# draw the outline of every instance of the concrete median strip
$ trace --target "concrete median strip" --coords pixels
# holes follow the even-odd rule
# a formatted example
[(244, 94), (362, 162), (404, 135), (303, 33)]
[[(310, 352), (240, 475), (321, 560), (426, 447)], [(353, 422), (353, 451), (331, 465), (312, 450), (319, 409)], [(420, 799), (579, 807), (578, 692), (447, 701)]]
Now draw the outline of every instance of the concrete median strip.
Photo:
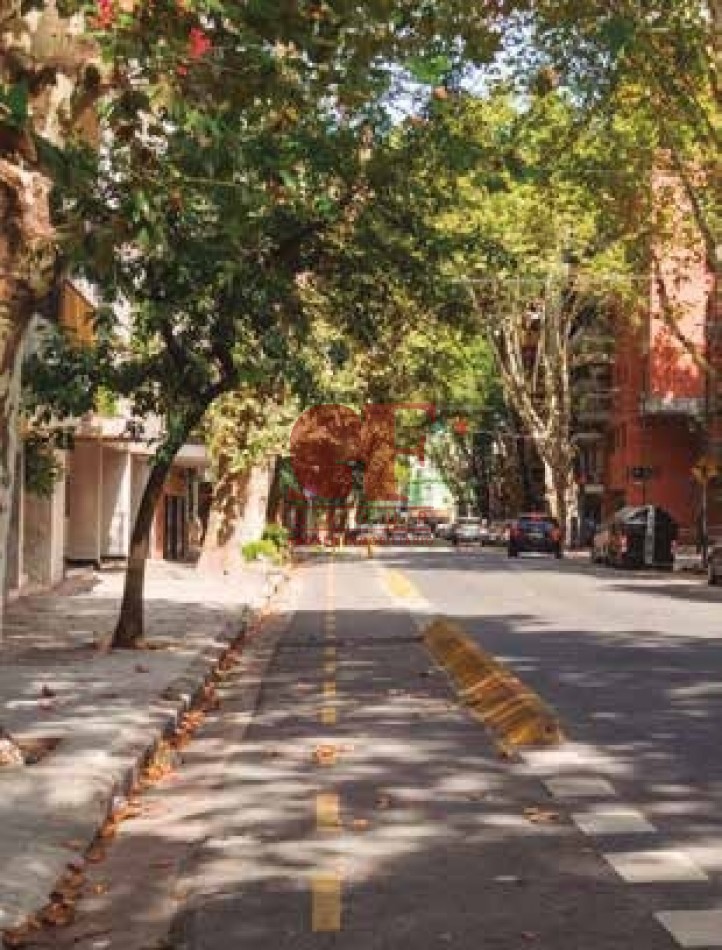
[(501, 748), (506, 751), (516, 748), (558, 745), (565, 740), (560, 723), (554, 712), (512, 672), (496, 659), (476, 645), (460, 626), (441, 617), (426, 627), (423, 634), (424, 643), (434, 658), (448, 673), (460, 698), (489, 730)]

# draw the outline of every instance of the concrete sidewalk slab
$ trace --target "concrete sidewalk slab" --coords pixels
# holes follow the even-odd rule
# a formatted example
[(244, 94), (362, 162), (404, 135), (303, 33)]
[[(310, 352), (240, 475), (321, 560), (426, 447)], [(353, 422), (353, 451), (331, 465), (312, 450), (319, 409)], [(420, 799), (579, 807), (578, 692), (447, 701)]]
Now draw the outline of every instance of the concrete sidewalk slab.
[(147, 650), (104, 653), (94, 647), (107, 641), (114, 626), (122, 588), (123, 571), (100, 572), (92, 578), (75, 579), (52, 593), (23, 598), (8, 607), (0, 653), (0, 722), (17, 740), (51, 737), (61, 740), (54, 750), (38, 764), (0, 768), (0, 929), (13, 928), (43, 905), (60, 874), (89, 846), (116, 799), (128, 787), (143, 760), (163, 734), (171, 729), (231, 642), (243, 632), (253, 612), (266, 606), (285, 575), (277, 569), (250, 569), (234, 575), (203, 575), (188, 565), (149, 564), (146, 601)]

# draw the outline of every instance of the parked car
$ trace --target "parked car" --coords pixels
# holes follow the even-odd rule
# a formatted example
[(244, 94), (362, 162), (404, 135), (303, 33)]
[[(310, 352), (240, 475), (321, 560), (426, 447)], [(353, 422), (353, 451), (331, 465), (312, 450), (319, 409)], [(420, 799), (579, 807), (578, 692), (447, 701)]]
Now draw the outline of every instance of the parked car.
[(428, 543), (432, 542), (434, 538), (434, 534), (430, 526), (424, 522), (418, 522), (410, 526), (410, 532), (411, 540), (416, 543)]
[(389, 543), (400, 544), (408, 543), (412, 538), (411, 532), (407, 525), (401, 524), (390, 524), (387, 529), (387, 539)]
[(362, 544), (371, 542), (376, 544), (383, 543), (386, 539), (386, 526), (382, 524), (361, 524), (352, 529), (347, 532), (347, 538), (350, 543), (355, 543)]
[(557, 558), (561, 558), (563, 554), (562, 533), (557, 519), (542, 513), (520, 514), (510, 525), (507, 546), (508, 557), (517, 557), (523, 553), (545, 553), (552, 554)]
[(435, 531), (436, 537), (441, 540), (451, 540), (453, 533), (453, 523), (449, 521), (437, 523)]
[(667, 511), (655, 505), (628, 506), (619, 510), (594, 536), (591, 556), (593, 562), (622, 567), (655, 567), (672, 570), (674, 563), (674, 550), (678, 532), (677, 523)]
[(482, 528), (480, 519), (473, 517), (464, 517), (458, 519), (454, 524), (451, 539), (455, 545), (467, 544), (482, 543)]
[(489, 524), (488, 533), (488, 541), (489, 545), (502, 546), (506, 545), (508, 541), (509, 527), (508, 523), (504, 521), (493, 521)]
[(711, 542), (707, 554), (707, 561), (708, 581), (710, 585), (715, 586), (722, 583), (722, 539)]

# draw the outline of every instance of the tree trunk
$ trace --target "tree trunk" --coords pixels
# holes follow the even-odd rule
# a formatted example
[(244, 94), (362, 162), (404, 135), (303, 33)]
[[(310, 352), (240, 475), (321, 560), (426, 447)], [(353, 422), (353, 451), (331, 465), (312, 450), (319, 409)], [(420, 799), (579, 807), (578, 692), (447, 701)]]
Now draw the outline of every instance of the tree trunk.
[(558, 520), (565, 542), (572, 538), (571, 521), (577, 514), (576, 493), (571, 465), (563, 461), (551, 462), (547, 459), (543, 459), (545, 478), (545, 492), (551, 515)]
[(239, 569), (243, 565), (242, 547), (245, 542), (259, 539), (265, 526), (273, 467), (270, 463), (258, 465), (244, 472), (231, 472), (221, 459), (220, 476), (214, 490), (208, 529), (198, 568), (204, 570), (226, 572)]
[(168, 435), (159, 449), (143, 494), (131, 535), (129, 558), (126, 573), (124, 590), (119, 617), (111, 644), (113, 648), (137, 648), (144, 638), (144, 614), (143, 607), (144, 585), (150, 533), (157, 503), (176, 455), (200, 421), (216, 394), (199, 396), (197, 405), (185, 415), (181, 414), (168, 420)]
[[(18, 412), (20, 396), (22, 349), (22, 334), (17, 326), (11, 327), (7, 333), (2, 304), (0, 302), (0, 321), (3, 333), (0, 343), (0, 605), (4, 606), (7, 575), (8, 540), (14, 493), (17, 489), (15, 476), (18, 445)], [(2, 612), (0, 608), (0, 640), (2, 637)]]
[(144, 639), (144, 619), (143, 600), (145, 575), (148, 552), (149, 538), (157, 503), (161, 496), (164, 484), (179, 446), (170, 455), (157, 460), (153, 466), (144, 491), (133, 528), (123, 596), (119, 617), (112, 641), (112, 648), (136, 649)]
[(282, 516), (283, 495), (282, 480), (282, 471), (283, 461), (281, 456), (277, 456), (274, 462), (270, 487), (266, 519), (268, 523), (280, 523)]

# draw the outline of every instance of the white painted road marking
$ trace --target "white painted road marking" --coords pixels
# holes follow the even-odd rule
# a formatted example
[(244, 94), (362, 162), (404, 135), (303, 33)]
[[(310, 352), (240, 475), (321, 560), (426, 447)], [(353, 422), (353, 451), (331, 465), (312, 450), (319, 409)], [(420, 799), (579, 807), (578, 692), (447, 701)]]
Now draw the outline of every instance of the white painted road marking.
[(662, 849), (630, 852), (605, 853), (603, 857), (623, 880), (632, 884), (708, 881), (707, 875), (683, 852)]
[(593, 836), (652, 833), (657, 830), (644, 816), (640, 811), (621, 805), (590, 806), (587, 811), (572, 814), (572, 819), (576, 825), (583, 833)]
[(615, 790), (608, 780), (591, 777), (563, 776), (545, 780), (544, 784), (552, 796), (558, 799), (612, 797), (616, 795)]
[(712, 910), (684, 911), (666, 911), (655, 914), (655, 918), (659, 921), (682, 948), (706, 948), (710, 950), (722, 947), (722, 908)]

